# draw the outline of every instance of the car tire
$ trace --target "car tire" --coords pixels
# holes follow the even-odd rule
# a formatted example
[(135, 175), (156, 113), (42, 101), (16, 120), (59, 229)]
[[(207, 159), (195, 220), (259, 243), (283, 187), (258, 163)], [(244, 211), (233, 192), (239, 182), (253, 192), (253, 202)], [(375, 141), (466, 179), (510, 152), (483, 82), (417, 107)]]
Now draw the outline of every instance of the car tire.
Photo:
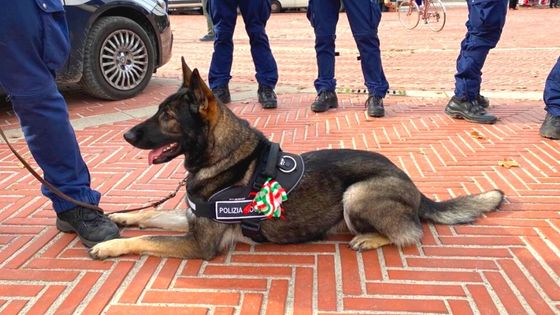
[(100, 98), (110, 100), (120, 100), (133, 97), (142, 91), (150, 81), (155, 65), (155, 50), (149, 36), (142, 26), (130, 19), (123, 17), (112, 16), (103, 17), (96, 21), (89, 32), (84, 48), (83, 73), (80, 84), (88, 94)]
[(271, 11), (274, 13), (279, 13), (283, 11), (283, 10), (282, 6), (280, 2), (276, 0), (273, 0), (271, 3)]

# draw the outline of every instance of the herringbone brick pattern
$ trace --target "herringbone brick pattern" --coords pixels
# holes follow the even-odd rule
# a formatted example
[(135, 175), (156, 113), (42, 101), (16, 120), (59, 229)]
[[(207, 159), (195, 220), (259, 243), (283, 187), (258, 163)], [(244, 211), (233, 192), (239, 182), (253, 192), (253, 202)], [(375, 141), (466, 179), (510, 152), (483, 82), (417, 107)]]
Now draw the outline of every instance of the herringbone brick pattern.
[[(386, 98), (387, 118), (371, 119), (363, 111), (364, 94), (340, 94), (341, 108), (318, 115), (308, 110), (315, 94), (296, 91), (311, 88), (315, 71), (311, 34), (303, 13), (273, 15), (268, 29), (281, 72), (281, 85), (297, 88), (279, 95), (279, 109), (262, 111), (254, 95), (232, 103), (232, 109), (288, 151), (297, 152), (322, 148), (353, 148), (380, 151), (405, 170), (425, 194), (439, 200), (495, 188), (503, 189), (508, 198), (499, 212), (492, 213), (471, 225), (451, 226), (425, 224), (423, 242), (406, 248), (386, 247), (376, 251), (355, 252), (346, 247), (351, 235), (334, 235), (321, 242), (296, 245), (238, 245), (210, 262), (133, 256), (94, 262), (74, 235), (59, 233), (54, 226), (54, 214), (48, 201), (38, 194), (39, 185), (12, 156), (5, 145), (0, 146), (0, 308), (1, 314), (136, 314), (377, 314), (428, 313), (470, 314), (560, 314), (560, 142), (540, 138), (537, 131), (544, 116), (542, 101), (529, 97), (542, 90), (543, 80), (560, 52), (560, 29), (550, 29), (560, 10), (519, 10), (510, 14), (502, 42), (490, 56), (485, 69), (485, 91), (507, 92), (493, 98), (491, 111), (502, 119), (494, 126), (481, 126), (451, 119), (442, 113), (447, 97), (434, 93), (426, 97), (392, 96)], [(142, 204), (167, 195), (185, 175), (181, 158), (164, 165), (147, 167), (146, 153), (130, 147), (122, 139), (122, 133), (141, 119), (130, 117), (119, 121), (101, 122), (76, 130), (82, 152), (91, 170), (94, 186), (103, 194), (102, 207), (109, 211)], [(384, 14), (381, 32), (386, 73), (394, 89), (443, 92), (452, 89), (453, 64), (463, 32), (464, 9), (450, 9), (450, 21), (443, 33), (434, 34), (425, 29), (407, 33), (399, 27), (395, 14)], [(173, 62), (161, 69), (157, 75), (171, 79), (156, 79), (140, 97), (122, 102), (100, 102), (75, 91), (66, 92), (72, 120), (101, 117), (154, 106), (178, 86), (178, 55), (186, 55), (188, 63), (206, 73), (211, 49), (208, 43), (197, 42), (205, 24), (201, 16), (174, 16), (175, 50)], [(341, 16), (338, 48), (342, 53), (336, 68), (340, 85), (361, 89), (359, 65), (343, 52), (355, 53), (346, 21)], [(239, 21), (234, 69), (235, 94), (254, 90), (251, 58)], [(3, 107), (0, 123), (7, 130), (18, 126), (13, 114)], [(185, 207), (182, 194), (164, 203), (162, 209)], [(123, 236), (170, 233), (152, 230), (124, 229)], [(32, 161), (23, 141), (14, 139), (16, 148)], [(520, 167), (504, 168), (497, 164), (504, 159), (517, 161)]]

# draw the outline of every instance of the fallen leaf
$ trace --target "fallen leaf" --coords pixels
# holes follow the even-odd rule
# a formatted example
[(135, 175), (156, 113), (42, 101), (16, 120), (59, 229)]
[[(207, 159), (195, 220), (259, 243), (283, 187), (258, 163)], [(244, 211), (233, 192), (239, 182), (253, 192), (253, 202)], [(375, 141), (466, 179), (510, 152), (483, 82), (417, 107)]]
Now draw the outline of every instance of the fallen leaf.
[(487, 139), (484, 136), (477, 131), (473, 131), (470, 133), (472, 138), (482, 140)]
[(512, 159), (503, 159), (505, 160), (498, 161), (498, 165), (502, 167), (504, 167), (508, 169), (514, 167), (519, 167), (519, 163), (516, 161)]

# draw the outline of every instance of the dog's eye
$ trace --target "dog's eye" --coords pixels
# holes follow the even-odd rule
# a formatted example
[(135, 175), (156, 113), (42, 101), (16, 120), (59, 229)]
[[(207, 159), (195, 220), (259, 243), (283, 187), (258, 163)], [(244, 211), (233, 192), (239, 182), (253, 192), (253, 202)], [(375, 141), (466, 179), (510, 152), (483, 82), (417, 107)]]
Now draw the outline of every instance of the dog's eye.
[(164, 112), (163, 112), (160, 117), (161, 117), (161, 119), (165, 120), (169, 120), (173, 118), (172, 115), (168, 114), (170, 113)]

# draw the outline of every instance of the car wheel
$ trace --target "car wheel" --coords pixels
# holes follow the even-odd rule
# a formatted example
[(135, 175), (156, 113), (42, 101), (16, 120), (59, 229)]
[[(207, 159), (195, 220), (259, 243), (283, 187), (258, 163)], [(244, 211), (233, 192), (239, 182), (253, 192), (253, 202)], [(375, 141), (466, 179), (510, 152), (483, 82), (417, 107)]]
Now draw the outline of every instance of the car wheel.
[(150, 81), (154, 68), (155, 50), (147, 33), (138, 23), (128, 18), (111, 16), (100, 18), (92, 27), (87, 38), (84, 52), (83, 75), (80, 83), (87, 93), (99, 98), (111, 100), (119, 100), (133, 97), (143, 90)]
[(283, 12), (282, 11), (282, 7), (279, 1), (273, 0), (271, 3), (271, 11), (275, 13)]

